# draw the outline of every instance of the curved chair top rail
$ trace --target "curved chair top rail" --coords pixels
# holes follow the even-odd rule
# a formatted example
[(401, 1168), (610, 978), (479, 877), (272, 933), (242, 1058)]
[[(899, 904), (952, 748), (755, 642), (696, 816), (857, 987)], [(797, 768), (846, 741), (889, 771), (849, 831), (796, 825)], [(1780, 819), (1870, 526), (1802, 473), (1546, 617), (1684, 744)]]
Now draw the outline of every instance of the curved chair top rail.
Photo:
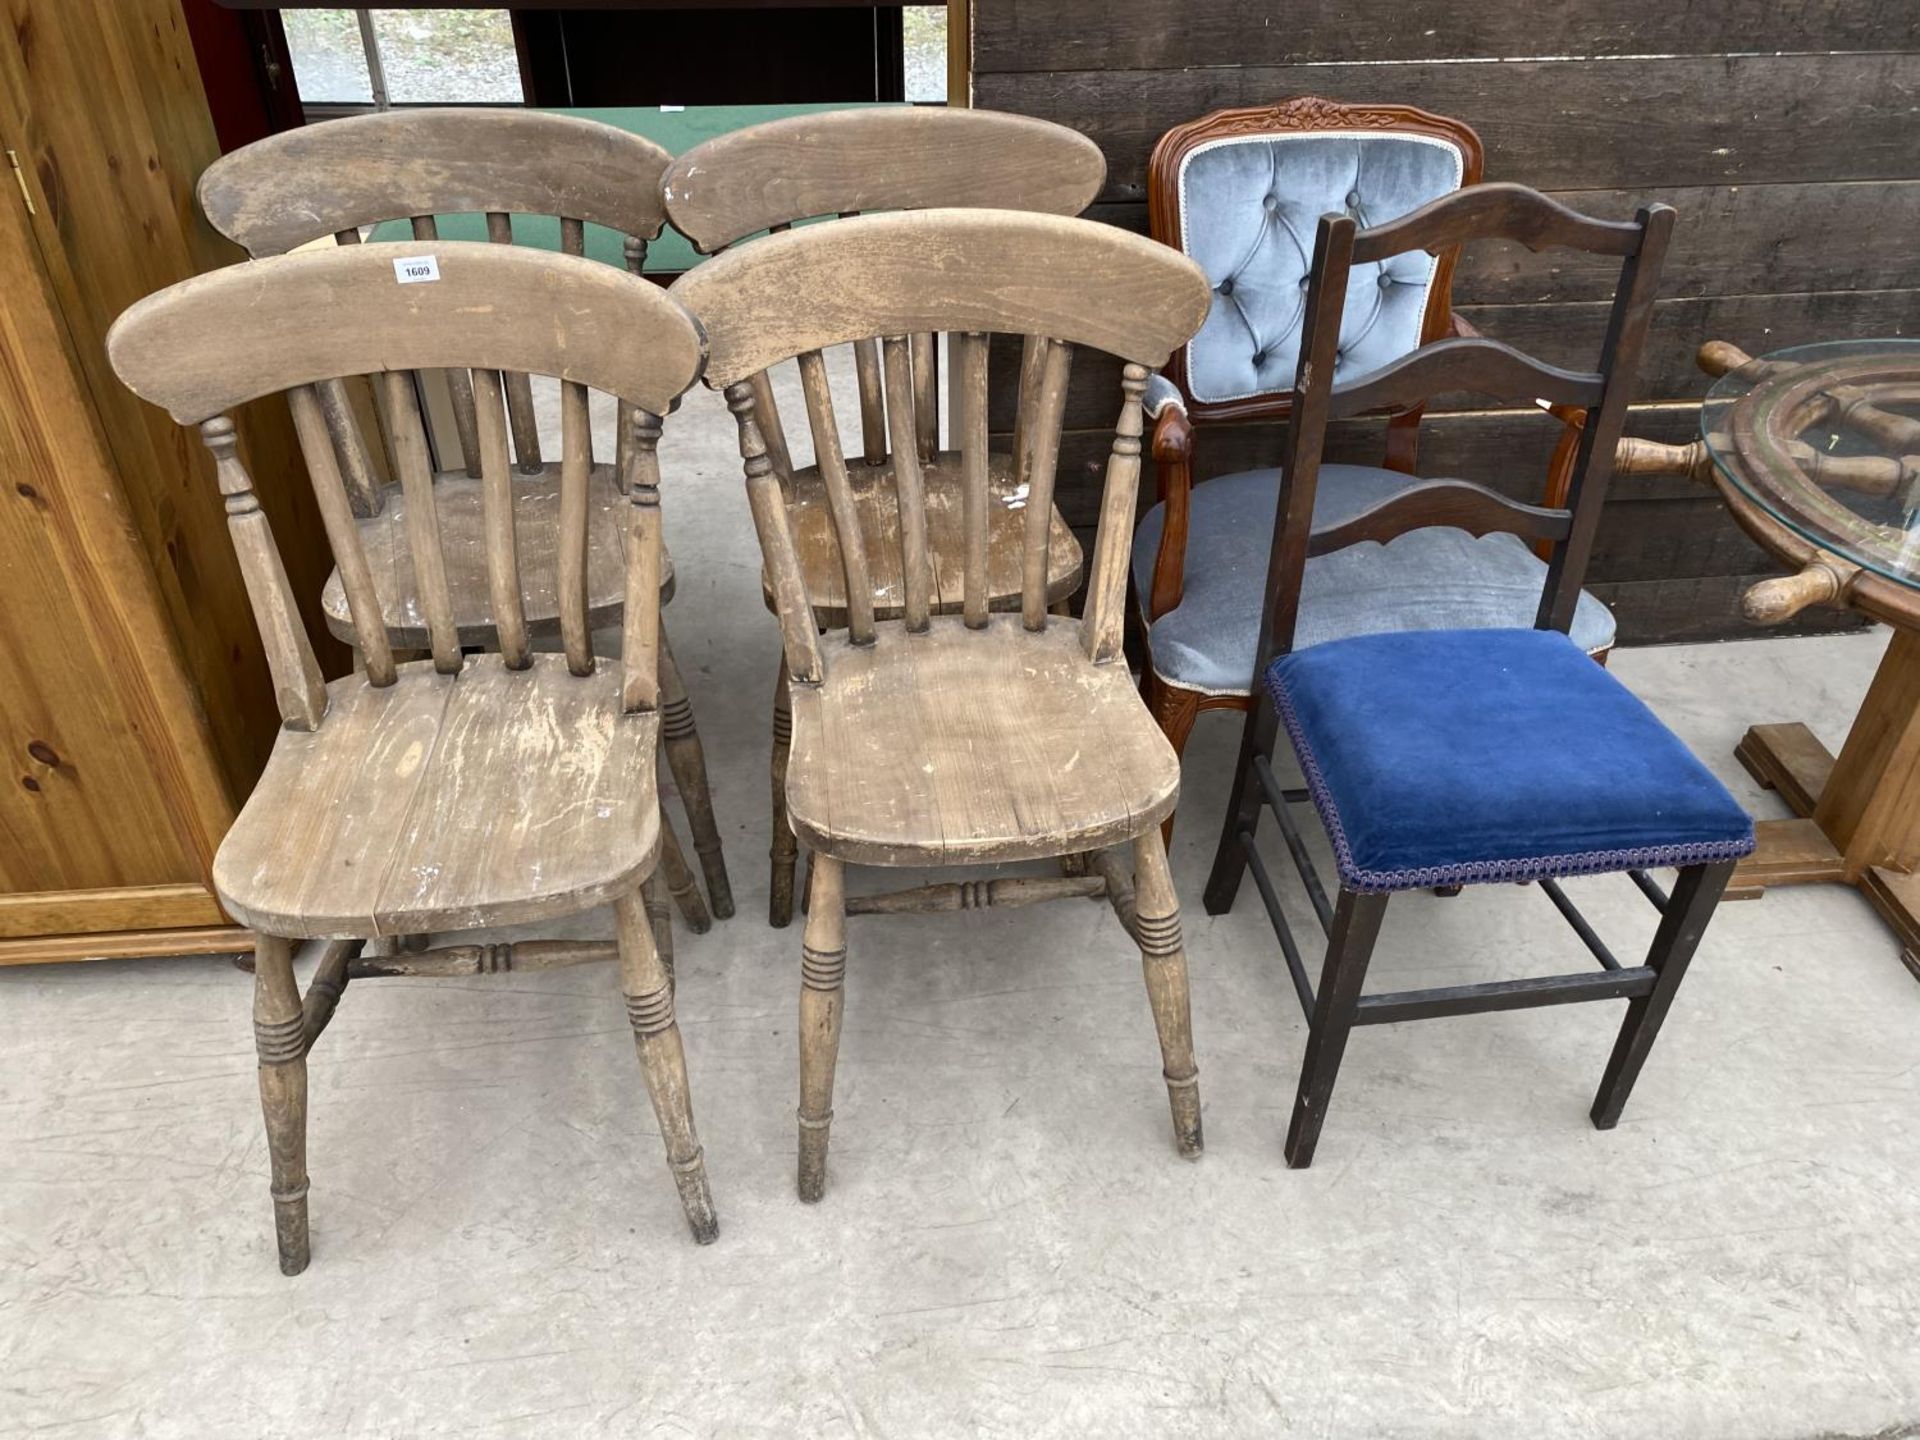
[(1076, 216), (1092, 201), (1105, 181), (1106, 163), (1098, 146), (1078, 132), (1052, 122), (991, 111), (921, 107), (881, 107), (798, 116), (749, 127), (705, 141), (670, 164), (663, 185), (667, 214), (702, 253), (713, 253), (750, 234), (797, 220), (862, 211), (981, 206)]
[(275, 255), (339, 231), (389, 220), (452, 213), (536, 214), (593, 222), (640, 239), (655, 239), (665, 222), (659, 182), (672, 157), (658, 144), (617, 128), (584, 118), (519, 110), (453, 108), (394, 111), (333, 120), (274, 135), (220, 158), (203, 173), (197, 189), (201, 207), (214, 227), (256, 256)]
[[(333, 377), (457, 365), (555, 376), (613, 394), (654, 414), (664, 414), (700, 374), (705, 348), (699, 327), (679, 304), (649, 282), (597, 262), (487, 242), (408, 242), (339, 247), (235, 265), (187, 280), (139, 301), (117, 319), (106, 340), (111, 364), (129, 388), (186, 424), (197, 423), (246, 401)], [(397, 263), (433, 256), (438, 278), (402, 284)], [(529, 323), (529, 317), (553, 313), (557, 295), (566, 301), (565, 329)]]
[(1603, 221), (1586, 216), (1527, 186), (1508, 182), (1491, 182), (1467, 186), (1391, 222), (1361, 231), (1355, 236), (1352, 259), (1355, 264), (1375, 262), (1414, 250), (1436, 251), (1480, 238), (1492, 237), (1516, 241), (1533, 251), (1557, 246), (1624, 258), (1638, 254), (1646, 228), (1642, 222)]
[(1483, 169), (1483, 146), (1476, 132), (1463, 122), (1408, 105), (1342, 102), (1319, 96), (1295, 96), (1269, 105), (1220, 109), (1168, 129), (1156, 143), (1149, 160), (1150, 203), (1170, 217), (1178, 211), (1172, 202), (1181, 159), (1193, 148), (1223, 138), (1247, 135), (1295, 135), (1304, 133), (1423, 134), (1452, 144), (1462, 155), (1462, 185), (1479, 184)]
[(706, 383), (720, 390), (798, 354), (864, 338), (941, 330), (1033, 335), (1090, 346), (1140, 364), (1156, 367), (1200, 325), (1212, 296), (1200, 267), (1177, 252), (1116, 228), (1075, 218), (1005, 210), (945, 209), (876, 214), (774, 235), (718, 257), (684, 276), (669, 292), (700, 318), (711, 344)]

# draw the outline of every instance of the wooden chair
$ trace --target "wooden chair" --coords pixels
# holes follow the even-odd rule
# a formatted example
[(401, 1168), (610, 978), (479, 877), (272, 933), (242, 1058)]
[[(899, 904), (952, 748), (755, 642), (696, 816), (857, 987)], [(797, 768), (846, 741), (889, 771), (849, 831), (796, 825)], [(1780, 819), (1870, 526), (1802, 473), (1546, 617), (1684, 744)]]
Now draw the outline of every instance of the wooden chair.
[[(1130, 844), (1137, 890), (1118, 906), (1142, 955), (1180, 1154), (1199, 1155), (1201, 1127), (1178, 910), (1157, 825), (1177, 799), (1179, 763), (1140, 702), (1121, 652), (1127, 556), (1140, 462), (1143, 395), (1152, 367), (1201, 322), (1208, 301), (1202, 276), (1183, 256), (1116, 229), (1054, 216), (969, 209), (868, 216), (767, 238), (712, 261), (676, 283), (675, 292), (702, 319), (712, 345), (706, 383), (723, 391), (738, 420), (748, 493), (778, 611), (792, 689), (793, 739), (784, 800), (794, 828), (815, 854), (802, 957), (799, 1195), (813, 1201), (823, 1193), (845, 960), (845, 866), (957, 866), (1050, 858)], [(1042, 400), (1025, 417), (1035, 456), (1022, 520), (1020, 612), (991, 612), (992, 465), (987, 418), (989, 334), (1035, 336), (1045, 373), (1060, 373), (1068, 344), (1089, 344), (1125, 359), (1122, 405), (1106, 479), (1084, 619), (1051, 617), (1051, 502), (1060, 410)], [(822, 638), (757, 391), (768, 365), (797, 356), (806, 375), (821, 376), (821, 348), (864, 339), (883, 345), (896, 531), (876, 538), (856, 506), (846, 465), (824, 444), (822, 475), (836, 529), (848, 613), (845, 631)], [(959, 614), (939, 613), (911, 337), (946, 330), (958, 370)], [(1015, 878), (904, 893), (885, 909), (954, 909), (999, 899), (1005, 904), (1101, 890), (1096, 877)], [(875, 585), (882, 545), (899, 547), (900, 617), (882, 619)], [(834, 434), (833, 400), (818, 378), (809, 390), (816, 435)]]
[[(355, 245), (363, 226), (408, 217), (417, 241), (437, 239), (437, 215), (484, 215), (489, 240), (506, 245), (520, 239), (577, 256), (585, 250), (585, 222), (607, 227), (623, 237), (625, 265), (637, 275), (664, 221), (658, 182), (671, 157), (655, 143), (596, 121), (529, 111), (450, 108), (388, 112), (344, 119), (271, 136), (215, 161), (198, 183), (200, 203), (212, 225), (256, 257), (279, 254), (327, 237)], [(361, 442), (348, 382), (329, 382), (320, 393), (393, 647), (424, 652), (430, 642), (417, 576), (408, 566), (409, 506), (385, 445)], [(446, 373), (462, 462), (436, 474), (434, 487), (457, 632), (462, 646), (499, 648), (500, 638), (484, 563), (482, 458), (472, 383), (462, 371)], [(529, 377), (510, 373), (504, 382), (516, 466), (519, 542), (529, 578), (524, 612), (530, 640), (549, 644), (560, 637), (558, 596), (548, 584), (558, 543), (559, 469), (542, 451)], [(726, 918), (734, 908), (702, 745), (680, 672), (663, 629), (661, 651), (665, 752), (682, 799), (714, 914)], [(620, 624), (626, 577), (615, 525), (602, 524), (587, 565), (587, 614), (593, 628)], [(663, 862), (676, 900), (695, 931), (708, 929), (708, 918), (669, 825), (663, 832)], [(590, 468), (588, 506), (597, 519), (623, 510), (621, 456)], [(333, 633), (352, 644), (354, 623), (338, 571), (327, 584), (322, 607)], [(624, 448), (631, 420), (623, 403), (617, 416), (617, 444)], [(672, 598), (675, 570), (663, 560), (662, 604)]]
[[(1245, 725), (1226, 823), (1205, 897), (1210, 914), (1230, 909), (1243, 871), (1251, 865), (1311, 1029), (1285, 1152), (1294, 1167), (1310, 1164), (1350, 1028), (1360, 1025), (1590, 1000), (1629, 999), (1626, 1017), (1590, 1116), (1598, 1129), (1615, 1125), (1736, 860), (1754, 847), (1752, 822), (1722, 785), (1650, 711), (1568, 639), (1675, 213), (1656, 204), (1628, 224), (1590, 220), (1523, 186), (1482, 184), (1364, 232), (1344, 213), (1322, 217), (1317, 236), (1258, 655), (1271, 704), (1254, 707)], [(1333, 377), (1352, 273), (1402, 256), (1492, 238), (1618, 257), (1623, 269), (1598, 370), (1564, 371), (1485, 338), (1443, 338), (1371, 373), (1343, 381)], [(1566, 504), (1535, 507), (1464, 480), (1422, 480), (1328, 527), (1314, 505), (1328, 420), (1413, 405), (1436, 393), (1467, 391), (1505, 400), (1545, 400), (1586, 411)], [(1532, 627), (1391, 631), (1300, 644), (1303, 575), (1310, 558), (1434, 526), (1456, 527), (1476, 537), (1502, 531), (1551, 546)], [(1537, 882), (1602, 966), (1596, 971), (1362, 996), (1366, 967), (1391, 892), (1430, 886)], [(1623, 967), (1555, 881), (1558, 876), (1626, 871), (1662, 914), (1645, 964)], [(1329, 944), (1316, 992), (1253, 842), (1263, 806), (1273, 810)], [(1340, 884), (1331, 906), (1289, 808), (1310, 795), (1333, 844)], [(1282, 722), (1307, 779), (1304, 792), (1282, 789), (1269, 761)], [(1679, 868), (1671, 896), (1645, 873), (1655, 865)]]
[[(1279, 482), (1273, 467), (1220, 475), (1195, 489), (1191, 481), (1196, 427), (1288, 421), (1314, 227), (1322, 213), (1342, 210), (1364, 226), (1382, 224), (1482, 178), (1482, 144), (1466, 124), (1407, 106), (1344, 103), (1302, 96), (1269, 106), (1219, 111), (1171, 130), (1157, 143), (1149, 165), (1149, 223), (1153, 237), (1193, 256), (1207, 273), (1216, 297), (1207, 323), (1174, 357), (1148, 398), (1160, 502), (1142, 518), (1132, 551), (1138, 623), (1146, 640), (1142, 693), (1178, 752), (1203, 709), (1250, 709), (1266, 553)], [(1362, 633), (1447, 626), (1528, 624), (1539, 589), (1543, 563), (1509, 535), (1473, 540), (1435, 530), (1389, 552), (1371, 548), (1318, 559), (1307, 573), (1300, 614), (1302, 644)], [(1450, 311), (1455, 249), (1372, 265), (1358, 278), (1336, 363), (1340, 379), (1371, 370), (1468, 326)], [(1395, 414), (1387, 425), (1384, 464), (1325, 466), (1316, 524), (1334, 524), (1409, 487), (1416, 468), (1421, 408)], [(1602, 603), (1585, 596), (1574, 617), (1575, 640), (1602, 657), (1613, 642), (1613, 618)], [(1563, 504), (1572, 448), (1570, 430), (1546, 479), (1546, 504)]]
[[(693, 322), (655, 287), (603, 265), (504, 246), (411, 243), (358, 245), (243, 264), (180, 283), (131, 307), (109, 332), (109, 358), (128, 387), (198, 430), (211, 453), (284, 721), (261, 780), (218, 851), (212, 877), (225, 910), (257, 932), (254, 1014), (281, 1266), (290, 1275), (307, 1266), (306, 1053), (330, 1017), (365, 939), (526, 923), (612, 903), (617, 942), (523, 942), (521, 966), (616, 958), (637, 1048), (682, 1204), (698, 1241), (717, 1233), (674, 1015), (672, 978), (644, 901), (661, 843), (654, 769), (664, 700), (658, 661), (661, 554), (656, 446), (661, 416), (700, 370), (703, 343)], [(238, 403), (286, 391), (365, 663), (364, 670), (324, 683), (227, 414)], [(410, 519), (405, 535), (432, 658), (396, 662), (385, 605), (326, 423), (322, 381), (361, 374), (379, 376)], [(482, 476), (485, 567), (501, 652), (464, 656), (449, 578), (446, 532), (408, 371), (422, 366), (471, 369)], [(565, 394), (555, 579), (533, 582), (515, 542), (517, 512), (529, 499), (510, 471), (501, 372), (558, 376)], [(590, 384), (621, 396), (633, 415), (621, 508), (593, 515), (584, 391)], [(584, 579), (595, 529), (613, 526), (627, 559), (620, 663), (595, 660)], [(525, 596), (538, 587), (557, 592), (564, 654), (531, 652)], [(466, 945), (409, 958), (441, 972), (497, 968), (497, 946)], [(303, 999), (291, 968), (292, 941), (330, 939)], [(439, 262), (433, 283), (398, 284), (395, 267), (427, 252)]]
[[(803, 116), (752, 126), (705, 142), (674, 160), (663, 179), (668, 216), (702, 253), (715, 253), (763, 230), (783, 231), (796, 221), (876, 210), (987, 207), (1074, 216), (1089, 204), (1104, 182), (1105, 162), (1097, 146), (1072, 129), (1030, 118), (987, 111), (918, 107), (884, 107)], [(888, 452), (888, 405), (878, 344), (865, 338), (854, 345), (863, 454), (851, 467), (842, 460), (840, 439), (818, 419), (827, 376), (821, 364), (802, 365), (816, 464), (794, 468), (768, 376), (752, 377), (756, 401), (788, 512), (803, 583), (819, 624), (836, 629), (848, 625), (848, 602), (824, 466), (841, 466), (869, 551), (874, 615), (889, 619), (904, 613), (905, 597), (897, 540), (900, 522)], [(1053, 466), (1053, 455), (1030, 453), (1030, 437), (1056, 433), (1068, 381), (1068, 354), (1056, 348), (1051, 371), (1041, 366), (1042, 347), (1028, 338), (1019, 375), (1023, 415), (1044, 417), (1016, 432), (1009, 452), (989, 456), (988, 604), (991, 611), (1019, 608), (1022, 583), (1023, 491), (1030, 468)], [(911, 336), (911, 393), (933, 571), (930, 602), (937, 614), (960, 610), (963, 586), (962, 480), (958, 454), (941, 448), (935, 344), (931, 334)], [(770, 920), (777, 927), (791, 922), (797, 845), (783, 809), (791, 727), (788, 678), (783, 666), (775, 682)], [(1081, 547), (1056, 509), (1049, 530), (1049, 605), (1063, 607), (1083, 579)], [(770, 610), (777, 605), (769, 577), (764, 597)]]

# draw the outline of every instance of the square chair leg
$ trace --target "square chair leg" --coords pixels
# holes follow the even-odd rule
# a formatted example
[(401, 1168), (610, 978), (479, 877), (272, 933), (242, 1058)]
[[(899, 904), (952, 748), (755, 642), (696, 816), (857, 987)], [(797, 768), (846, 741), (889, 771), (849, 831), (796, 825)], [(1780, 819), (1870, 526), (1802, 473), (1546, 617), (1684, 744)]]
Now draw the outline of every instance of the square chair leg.
[(1618, 1122), (1626, 1101), (1664, 1021), (1680, 983), (1732, 873), (1734, 861), (1681, 869), (1648, 954), (1647, 965), (1658, 974), (1652, 992), (1629, 1000), (1627, 1013), (1591, 1110), (1591, 1121), (1597, 1129), (1610, 1129)]
[(1310, 1022), (1310, 1032), (1285, 1149), (1290, 1168), (1307, 1168), (1311, 1162), (1358, 1006), (1370, 957), (1383, 919), (1388, 895), (1362, 894), (1342, 889), (1339, 895), (1325, 959)]

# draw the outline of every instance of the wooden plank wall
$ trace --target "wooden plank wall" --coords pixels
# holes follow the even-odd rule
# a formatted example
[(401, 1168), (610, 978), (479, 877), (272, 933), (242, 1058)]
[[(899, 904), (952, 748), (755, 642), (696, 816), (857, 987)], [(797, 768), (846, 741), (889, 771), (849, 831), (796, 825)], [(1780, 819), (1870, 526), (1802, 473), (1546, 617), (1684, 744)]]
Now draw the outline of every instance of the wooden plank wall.
[[(1470, 122), (1486, 144), (1488, 178), (1529, 182), (1597, 216), (1628, 218), (1639, 203), (1663, 200), (1681, 212), (1630, 433), (1664, 440), (1690, 437), (1706, 382), (1691, 360), (1702, 340), (1723, 338), (1756, 352), (1822, 339), (1920, 332), (1920, 4), (1908, 0), (1586, 0), (1580, 5), (1519, 5), (1497, 0), (974, 0), (974, 104), (1053, 119), (1091, 135), (1109, 158), (1109, 181), (1094, 215), (1144, 232), (1146, 158), (1166, 128), (1213, 110), (1305, 94), (1416, 105)], [(1736, 614), (1740, 591), (1775, 567), (1728, 521), (1717, 500), (1676, 482), (1620, 480), (1613, 489), (1590, 580), (1617, 611), (1627, 643), (1751, 635)], [(1454, 292), (1461, 311), (1485, 332), (1564, 363), (1590, 365), (1597, 352), (1610, 280), (1601, 268), (1558, 253), (1469, 253)], [(1538, 484), (1553, 427), (1524, 414), (1462, 411), (1430, 419), (1421, 469), (1465, 473), (1523, 495)], [(1085, 356), (1078, 365), (1060, 493), (1075, 525), (1091, 525), (1101, 455), (1119, 395), (1113, 369)], [(1203, 429), (1195, 455), (1202, 477), (1273, 461), (1280, 441), (1269, 426)], [(1825, 610), (1803, 616), (1799, 629), (1832, 628), (1851, 619)], [(1350, 437), (1346, 458), (1368, 458), (1370, 434)]]

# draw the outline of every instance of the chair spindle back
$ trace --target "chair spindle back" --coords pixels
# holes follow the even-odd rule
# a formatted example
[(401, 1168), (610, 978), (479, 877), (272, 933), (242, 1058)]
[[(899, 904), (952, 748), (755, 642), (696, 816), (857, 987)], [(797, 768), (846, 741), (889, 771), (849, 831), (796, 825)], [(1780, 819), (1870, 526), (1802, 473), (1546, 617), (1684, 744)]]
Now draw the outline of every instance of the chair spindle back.
[(1100, 662), (1118, 657), (1143, 423), (1142, 398), (1149, 375), (1203, 320), (1210, 295), (1198, 266), (1168, 248), (1093, 222), (1025, 212), (954, 209), (872, 215), (778, 235), (720, 256), (677, 282), (672, 293), (700, 318), (712, 347), (706, 383), (723, 391), (738, 423), (750, 500), (782, 626), (792, 682), (817, 685), (827, 663), (805, 588), (757, 402), (767, 366), (792, 357), (799, 361), (849, 589), (849, 644), (871, 644), (875, 627), (870, 600), (870, 560), (839, 457), (822, 348), (864, 339), (879, 340), (884, 361), (905, 602), (902, 626), (910, 635), (930, 629), (935, 558), (928, 543), (919, 428), (913, 396), (913, 335), (947, 332), (960, 378), (958, 430), (964, 536), (962, 624), (987, 627), (988, 443), (988, 339), (994, 333), (1032, 337), (1023, 366), (1020, 461), (1026, 482), (1022, 599), (1023, 624), (1036, 632), (1047, 627), (1047, 533), (1069, 356), (1076, 343), (1106, 350), (1125, 360), (1121, 416), (1109, 462), (1082, 636), (1087, 655)]
[[(666, 218), (658, 184), (671, 158), (657, 144), (600, 122), (538, 112), (453, 108), (381, 112), (276, 134), (219, 159), (203, 174), (197, 192), (209, 222), (256, 258), (280, 254), (331, 234), (342, 245), (359, 243), (361, 226), (407, 218), (415, 239), (427, 246), (439, 241), (438, 215), (484, 215), (488, 242), (513, 245), (516, 215), (557, 218), (559, 251), (572, 257), (585, 254), (585, 222), (602, 225), (622, 234), (624, 264), (637, 275)], [(344, 417), (350, 403), (343, 382), (330, 379), (322, 389), (322, 401), (358, 515), (376, 513), (380, 499), (368, 447)], [(544, 467), (530, 380), (525, 373), (507, 372), (503, 382), (515, 460), (522, 474), (539, 474)], [(465, 474), (482, 479), (484, 448), (472, 379), (457, 369), (446, 376)], [(619, 446), (625, 446), (632, 419), (623, 405), (618, 418)]]
[[(662, 181), (667, 214), (702, 254), (715, 254), (762, 230), (777, 234), (803, 220), (925, 208), (990, 208), (1076, 216), (1090, 204), (1104, 183), (1106, 167), (1100, 148), (1075, 130), (1046, 121), (992, 111), (890, 106), (792, 117), (730, 132), (692, 148), (670, 164)], [(891, 400), (891, 376), (873, 337), (854, 341), (864, 461), (879, 465), (890, 450), (890, 408), (911, 415), (919, 458), (931, 462), (938, 452), (940, 415), (935, 337), (930, 331), (909, 333), (911, 383), (902, 402)], [(783, 484), (793, 470), (769, 384), (754, 380), (761, 431)]]
[[(483, 243), (445, 242), (434, 246), (439, 278), (430, 284), (400, 283), (395, 263), (418, 257), (419, 244), (368, 244), (278, 257), (203, 275), (142, 300), (119, 318), (108, 337), (109, 356), (124, 384), (199, 430), (214, 456), (233, 535), (288, 727), (311, 730), (325, 711), (325, 690), (226, 413), (240, 402), (286, 392), (371, 685), (390, 686), (398, 676), (382, 611), (327, 421), (324, 382), (345, 375), (377, 375), (392, 418), (395, 458), (407, 506), (407, 546), (437, 671), (456, 674), (464, 664), (447, 577), (450, 557), (482, 550), (506, 667), (527, 669), (526, 588), (514, 544), (516, 508), (529, 503), (511, 479), (505, 373), (552, 375), (563, 384), (563, 459), (556, 575), (567, 663), (575, 675), (595, 668), (583, 591), (589, 543), (587, 389), (606, 389), (628, 404), (633, 415), (619, 537), (628, 564), (621, 699), (628, 712), (658, 707), (659, 418), (700, 373), (704, 342), (689, 315), (654, 286), (587, 260)], [(440, 526), (423, 425), (406, 372), (440, 366), (471, 375), (483, 491), (483, 537), (448, 536)]]

